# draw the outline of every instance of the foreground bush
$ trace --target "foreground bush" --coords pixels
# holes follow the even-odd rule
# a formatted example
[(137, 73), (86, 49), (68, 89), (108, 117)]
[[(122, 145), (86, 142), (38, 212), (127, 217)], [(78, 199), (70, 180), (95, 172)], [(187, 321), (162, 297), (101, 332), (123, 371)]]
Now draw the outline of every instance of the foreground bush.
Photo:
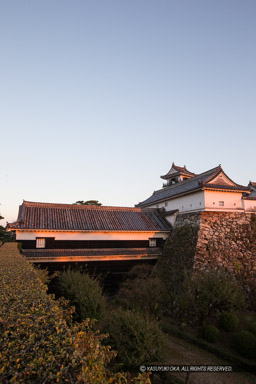
[(238, 324), (239, 321), (237, 316), (235, 314), (227, 312), (223, 313), (220, 316), (219, 322), (222, 329), (228, 332), (232, 332), (233, 331), (237, 328)]
[(204, 337), (207, 341), (211, 342), (215, 343), (214, 342), (218, 341), (219, 337), (220, 337), (220, 333), (217, 327), (213, 325), (206, 325), (204, 328)]
[(133, 308), (148, 312), (153, 315), (158, 316), (161, 314), (163, 306), (163, 301), (166, 294), (166, 289), (163, 283), (158, 276), (152, 276), (152, 266), (141, 265), (135, 267), (129, 272), (127, 280), (123, 282), (120, 288), (116, 297), (117, 303), (121, 305), (127, 309), (133, 309)]
[(156, 272), (167, 288), (171, 295), (175, 296), (180, 289), (180, 287), (185, 277), (185, 271), (192, 271), (193, 266), (198, 234), (198, 226), (188, 225), (184, 225), (180, 227), (176, 227), (165, 243), (162, 256), (158, 260), (156, 266)]
[[(92, 331), (89, 320), (80, 324), (69, 325), (71, 315), (61, 308), (46, 292), (46, 288), (39, 279), (33, 268), (19, 253), (15, 244), (8, 243), (0, 248), (0, 278), (1, 282), (0, 299), (1, 304), (0, 311), (0, 382), (4, 384), (13, 383), (79, 383), (95, 384), (110, 383), (127, 383), (127, 378), (125, 374), (112, 374), (107, 368), (108, 363), (115, 355), (108, 346), (103, 346), (101, 342), (104, 337)], [(142, 379), (143, 384), (146, 380)]]
[(125, 369), (131, 369), (138, 368), (141, 364), (145, 365), (159, 360), (161, 358), (163, 341), (163, 335), (156, 321), (151, 320), (140, 313), (129, 310), (124, 310), (120, 308), (119, 309), (112, 311), (107, 320), (106, 326), (110, 336), (109, 340), (111, 345), (118, 350), (117, 362), (125, 367)]
[(240, 308), (244, 303), (244, 298), (238, 283), (230, 273), (222, 270), (212, 270), (208, 271), (195, 271), (191, 274), (186, 276), (181, 292), (177, 298), (177, 308), (179, 317), (193, 324), (203, 327), (207, 320), (216, 318), (221, 313), (225, 311), (230, 311), (234, 308)]
[(256, 338), (256, 321), (254, 322), (253, 322), (249, 325), (248, 330), (252, 333), (253, 333)]
[(102, 289), (100, 285), (98, 280), (91, 278), (88, 274), (77, 271), (73, 271), (69, 269), (61, 273), (58, 278), (59, 285), (62, 293), (66, 298), (70, 300), (71, 304), (76, 307), (76, 313), (78, 314), (79, 320), (84, 320), (88, 318), (100, 320), (103, 316), (105, 305), (105, 299), (102, 293)]
[(245, 330), (242, 331), (238, 332), (233, 336), (233, 344), (235, 349), (242, 355), (246, 357), (256, 358), (256, 339), (254, 335), (250, 332)]

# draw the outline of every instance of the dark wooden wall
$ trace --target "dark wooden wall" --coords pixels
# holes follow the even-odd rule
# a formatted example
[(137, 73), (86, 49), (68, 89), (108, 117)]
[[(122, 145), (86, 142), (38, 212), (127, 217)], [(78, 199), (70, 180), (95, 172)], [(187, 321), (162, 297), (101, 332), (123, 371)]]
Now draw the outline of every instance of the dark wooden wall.
[[(100, 240), (94, 241), (92, 240), (88, 241), (84, 241), (76, 240), (78, 241), (62, 240), (56, 240), (53, 238), (46, 238), (46, 249), (86, 249), (91, 248), (89, 249), (102, 248), (145, 248), (149, 247), (149, 241), (147, 240), (104, 240), (98, 241)], [(21, 240), (23, 250), (24, 249), (36, 249), (36, 240)], [(161, 238), (156, 238), (156, 247), (162, 247), (165, 241)]]

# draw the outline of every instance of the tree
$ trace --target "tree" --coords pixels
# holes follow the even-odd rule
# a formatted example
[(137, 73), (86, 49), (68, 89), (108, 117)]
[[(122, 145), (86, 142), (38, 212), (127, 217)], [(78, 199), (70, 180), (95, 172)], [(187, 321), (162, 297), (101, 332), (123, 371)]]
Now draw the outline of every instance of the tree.
[(77, 205), (94, 205), (101, 206), (102, 204), (97, 201), (99, 200), (90, 200), (86, 201), (75, 201), (77, 202), (73, 204)]
[[(4, 219), (4, 218), (0, 213), (0, 220)], [(1, 202), (0, 204), (1, 206)]]
[(207, 321), (215, 319), (221, 312), (229, 312), (234, 309), (243, 307), (244, 303), (244, 295), (240, 285), (233, 275), (229, 272), (220, 268), (218, 270), (212, 269), (202, 271), (196, 270), (191, 273), (186, 275), (179, 294), (176, 298), (176, 303), (179, 316), (182, 320), (187, 321), (191, 324), (196, 325), (200, 327), (204, 327)]
[[(13, 232), (7, 232), (6, 228), (8, 226), (4, 227), (0, 225), (0, 244), (3, 243), (13, 241), (15, 240), (15, 236)], [(4, 218), (0, 213), (0, 220), (3, 220)]]

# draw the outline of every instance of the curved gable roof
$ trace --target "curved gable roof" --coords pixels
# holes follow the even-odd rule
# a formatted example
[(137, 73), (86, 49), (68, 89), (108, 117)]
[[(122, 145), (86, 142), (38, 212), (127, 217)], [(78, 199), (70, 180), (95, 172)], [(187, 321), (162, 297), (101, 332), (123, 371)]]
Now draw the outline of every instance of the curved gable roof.
[[(150, 205), (158, 203), (158, 202), (177, 197), (180, 195), (191, 193), (199, 190), (208, 189), (214, 189), (236, 191), (248, 192), (249, 191), (248, 187), (241, 186), (233, 182), (224, 172), (220, 164), (219, 166), (212, 169), (203, 173), (199, 174), (184, 181), (174, 184), (170, 186), (154, 192), (152, 196), (137, 205), (137, 207), (141, 207)], [(217, 177), (223, 174), (226, 180), (230, 182), (219, 184), (215, 184), (216, 181), (219, 182)]]
[(175, 165), (173, 161), (171, 169), (168, 172), (168, 173), (162, 176), (159, 176), (163, 179), (169, 179), (169, 178), (179, 174), (186, 175), (184, 176), (190, 177), (195, 176), (195, 174), (187, 170), (185, 164), (184, 167), (180, 167)]

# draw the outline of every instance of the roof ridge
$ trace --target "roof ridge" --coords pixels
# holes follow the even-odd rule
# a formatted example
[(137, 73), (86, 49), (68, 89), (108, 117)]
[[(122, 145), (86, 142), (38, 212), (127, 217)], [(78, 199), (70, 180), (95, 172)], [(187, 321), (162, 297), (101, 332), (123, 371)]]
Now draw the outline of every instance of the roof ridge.
[(55, 203), (35, 202), (27, 201), (23, 200), (23, 205), (27, 207), (46, 207), (59, 208), (82, 209), (103, 210), (115, 210), (119, 211), (124, 210), (139, 212), (141, 212), (143, 208), (134, 207), (114, 206), (108, 206), (88, 205), (71, 204), (63, 203)]
[[(249, 187), (246, 187), (240, 184), (238, 184), (231, 179), (224, 171), (221, 166), (219, 166), (219, 170), (216, 171), (216, 173), (210, 176), (205, 180), (204, 181), (202, 184), (205, 185), (207, 184), (216, 177), (222, 172), (226, 178), (232, 182), (236, 187), (240, 187), (249, 189)], [(215, 185), (215, 184), (213, 184), (211, 185)], [(216, 186), (217, 185), (219, 184), (216, 184)]]
[(204, 172), (199, 174), (195, 174), (195, 176), (190, 178), (186, 180), (181, 181), (183, 182), (173, 184), (169, 186), (167, 186), (158, 190), (154, 191), (153, 195), (154, 195), (164, 190), (166, 190), (177, 187), (177, 185), (182, 185), (180, 184), (188, 183), (195, 180), (208, 173), (210, 174), (210, 173), (214, 171), (215, 172), (220, 168), (222, 167), (220, 165), (216, 167)]
[(187, 175), (196, 175), (195, 173), (188, 170), (187, 169), (185, 164), (184, 167), (181, 167), (174, 164), (174, 162), (173, 162), (171, 167), (169, 171), (164, 175), (160, 176), (160, 177), (164, 179), (168, 176), (173, 177), (171, 176), (175, 174), (173, 173), (174, 174), (170, 174), (170, 172), (173, 168), (177, 173), (183, 173)]

